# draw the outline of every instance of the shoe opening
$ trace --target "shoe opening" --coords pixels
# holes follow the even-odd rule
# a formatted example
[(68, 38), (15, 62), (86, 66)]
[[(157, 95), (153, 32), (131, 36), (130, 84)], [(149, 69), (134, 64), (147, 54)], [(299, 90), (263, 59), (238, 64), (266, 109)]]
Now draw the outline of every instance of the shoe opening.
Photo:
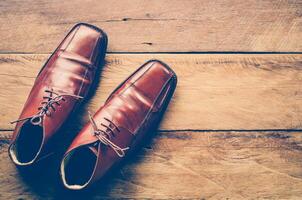
[(35, 161), (39, 154), (41, 150), (43, 143), (44, 136), (43, 133), (43, 129), (42, 127), (38, 125), (34, 125), (28, 121), (26, 122), (25, 122), (21, 128), (19, 133), (16, 139), (11, 146), (9, 150), (10, 155), (13, 161), (18, 165), (27, 165), (31, 164)]
[(97, 156), (95, 150), (94, 152), (94, 147), (84, 146), (83, 146), (69, 152), (62, 160), (60, 171), (61, 171), (61, 176), (63, 183), (66, 188), (75, 190), (84, 188), (84, 187), (88, 185), (94, 172), (95, 167), (97, 162)]

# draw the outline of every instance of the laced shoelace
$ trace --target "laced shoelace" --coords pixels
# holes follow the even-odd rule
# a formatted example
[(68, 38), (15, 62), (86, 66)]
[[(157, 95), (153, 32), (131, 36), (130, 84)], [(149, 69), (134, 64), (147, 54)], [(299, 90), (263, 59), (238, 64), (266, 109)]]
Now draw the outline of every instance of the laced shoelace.
[(115, 134), (111, 126), (114, 126), (117, 131), (120, 132), (120, 131), (116, 125), (110, 120), (106, 118), (103, 118), (111, 124), (108, 126), (102, 123), (100, 124), (103, 126), (108, 130), (109, 130), (111, 134), (110, 134), (105, 131), (101, 130), (97, 127), (96, 123), (93, 118), (90, 112), (88, 112), (89, 116), (89, 119), (92, 125), (93, 129), (93, 133), (95, 137), (97, 137), (100, 142), (107, 146), (110, 146), (116, 153), (119, 157), (124, 157), (125, 155), (125, 151), (129, 149), (129, 147), (123, 148), (122, 148), (115, 144), (110, 140), (113, 135), (114, 138)]
[(11, 124), (26, 120), (30, 119), (30, 122), (34, 125), (40, 125), (42, 122), (42, 118), (44, 115), (49, 116), (51, 116), (51, 110), (55, 112), (56, 110), (55, 106), (53, 105), (56, 104), (57, 106), (61, 106), (60, 101), (66, 101), (64, 97), (70, 96), (68, 97), (74, 97), (80, 99), (84, 97), (82, 97), (77, 95), (65, 93), (61, 93), (57, 92), (52, 89), (47, 89), (46, 88), (45, 93), (49, 95), (45, 96), (43, 96), (44, 101), (41, 102), (41, 106), (37, 109), (39, 110), (38, 113), (32, 116), (27, 117), (16, 120), (11, 122)]

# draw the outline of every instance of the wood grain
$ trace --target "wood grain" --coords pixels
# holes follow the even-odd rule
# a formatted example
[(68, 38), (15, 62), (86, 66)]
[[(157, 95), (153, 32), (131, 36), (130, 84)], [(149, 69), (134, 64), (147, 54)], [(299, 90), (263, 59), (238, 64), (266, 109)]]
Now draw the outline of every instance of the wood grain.
[(114, 52), (172, 52), (211, 51), (269, 51), (302, 52), (301, 36), (302, 26), (302, 2), (298, 0), (285, 1), (261, 0), (238, 0), (224, 1), (214, 0), (210, 1), (190, 0), (157, 0), (153, 1), (145, 0), (114, 0), (108, 1), (92, 0), (86, 1), (76, 0), (63, 2), (59, 0), (50, 1), (46, 0), (32, 1), (22, 0), (18, 1), (0, 1), (0, 36), (1, 40), (0, 52), (16, 52), (47, 53), (52, 52), (71, 27), (78, 22), (86, 22), (94, 24), (104, 29), (109, 34), (109, 51)]
[[(212, 55), (194, 54), (190, 55), (182, 54), (109, 54), (106, 58), (106, 64), (102, 71), (99, 85), (94, 96), (78, 115), (79, 128), (87, 121), (86, 114), (88, 109), (93, 112), (97, 110), (116, 86), (148, 59), (157, 58), (167, 62), (175, 71), (178, 76), (178, 86), (160, 128), (162, 130), (185, 130), (189, 129), (198, 130), (248, 130), (271, 129), (301, 129), (302, 109), (302, 55)], [(48, 55), (0, 55), (1, 80), (0, 89), (0, 130), (12, 130), (13, 126), (9, 124), (10, 120), (17, 119), (31, 87), (35, 77)]]
[(28, 179), (24, 178), (24, 174), (18, 172), (8, 158), (7, 151), (8, 144), (3, 139), (0, 148), (0, 177), (1, 181), (0, 194), (1, 199), (14, 199), (18, 198), (29, 199), (39, 198), (48, 199), (58, 198), (63, 199), (99, 198), (112, 199), (116, 198), (147, 199), (228, 199), (299, 199), (302, 195), (302, 143), (301, 132), (181, 132), (159, 132), (150, 143), (145, 145), (143, 149), (119, 169), (114, 172), (106, 181), (98, 183), (90, 190), (85, 193), (67, 193), (55, 186), (53, 178), (57, 172), (53, 164), (49, 162), (46, 167), (42, 169), (43, 173), (35, 171)]

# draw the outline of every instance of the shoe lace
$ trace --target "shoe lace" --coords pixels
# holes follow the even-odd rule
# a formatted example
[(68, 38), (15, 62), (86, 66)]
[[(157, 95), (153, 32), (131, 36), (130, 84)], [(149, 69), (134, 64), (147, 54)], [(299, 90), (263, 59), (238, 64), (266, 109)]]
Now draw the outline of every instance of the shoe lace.
[(97, 137), (100, 142), (107, 146), (110, 146), (116, 153), (119, 157), (124, 157), (125, 155), (125, 151), (129, 149), (129, 147), (123, 148), (120, 147), (112, 142), (110, 138), (115, 137), (115, 134), (112, 128), (115, 128), (119, 133), (120, 131), (116, 125), (110, 120), (106, 118), (104, 118), (105, 120), (109, 122), (109, 126), (106, 125), (102, 123), (100, 124), (107, 129), (110, 133), (107, 132), (99, 129), (97, 126), (95, 121), (92, 116), (90, 112), (88, 112), (89, 116), (89, 119), (92, 125), (93, 129), (93, 133), (95, 137)]
[(55, 106), (54, 105), (60, 106), (61, 105), (60, 102), (62, 101), (66, 101), (64, 97), (68, 96), (70, 97), (74, 97), (80, 99), (84, 97), (82, 97), (77, 95), (65, 93), (61, 93), (57, 92), (52, 89), (47, 89), (46, 88), (45, 93), (47, 95), (43, 96), (43, 102), (42, 100), (41, 105), (38, 109), (39, 111), (34, 115), (16, 120), (11, 122), (11, 124), (26, 120), (30, 119), (30, 122), (34, 125), (39, 125), (42, 123), (42, 119), (44, 115), (49, 116), (51, 116), (51, 111), (55, 112), (56, 110)]

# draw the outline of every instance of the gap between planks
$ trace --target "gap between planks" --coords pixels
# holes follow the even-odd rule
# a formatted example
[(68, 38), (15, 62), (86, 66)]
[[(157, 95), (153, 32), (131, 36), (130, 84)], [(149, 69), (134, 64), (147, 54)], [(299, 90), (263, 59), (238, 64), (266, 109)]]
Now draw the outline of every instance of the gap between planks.
[[(201, 133), (199, 134), (206, 133), (206, 134), (211, 133), (215, 134), (218, 133), (222, 133), (227, 134), (236, 133), (240, 135), (240, 133), (247, 134), (247, 133), (251, 133), (251, 135), (253, 135), (257, 133), (264, 133), (264, 137), (266, 137), (266, 134), (273, 133), (277, 133), (276, 137), (274, 138), (283, 138), (283, 136), (280, 136), (279, 133), (282, 135), (282, 134), (286, 135), (290, 135), (291, 133), (296, 134), (302, 133), (302, 130), (292, 130), (284, 129), (286, 130), (276, 129), (272, 129), (270, 130), (157, 130), (156, 132), (159, 134), (177, 134), (186, 132), (193, 133)], [(12, 138), (13, 130), (0, 130), (0, 140), (6, 141), (4, 140), (9, 140)]]
[[(257, 54), (264, 54), (262, 55), (270, 54), (274, 55), (275, 54), (298, 54), (302, 54), (302, 52), (296, 51), (298, 52), (289, 52), (275, 51), (277, 52), (269, 51), (264, 51), (266, 52), (258, 51), (245, 51), (247, 52), (241, 51), (191, 51), (185, 52), (187, 51), (171, 52), (143, 52), (145, 51), (137, 52), (128, 52), (130, 51), (122, 52), (117, 51), (111, 52), (113, 51), (107, 51), (106, 53), (107, 55), (114, 54), (138, 54), (136, 55), (143, 54), (173, 54), (215, 54), (240, 54), (252, 54), (250, 55)], [(7, 55), (5, 54), (12, 55), (49, 55), (53, 52), (19, 52), (9, 51), (7, 52), (1, 52), (0, 54)]]

